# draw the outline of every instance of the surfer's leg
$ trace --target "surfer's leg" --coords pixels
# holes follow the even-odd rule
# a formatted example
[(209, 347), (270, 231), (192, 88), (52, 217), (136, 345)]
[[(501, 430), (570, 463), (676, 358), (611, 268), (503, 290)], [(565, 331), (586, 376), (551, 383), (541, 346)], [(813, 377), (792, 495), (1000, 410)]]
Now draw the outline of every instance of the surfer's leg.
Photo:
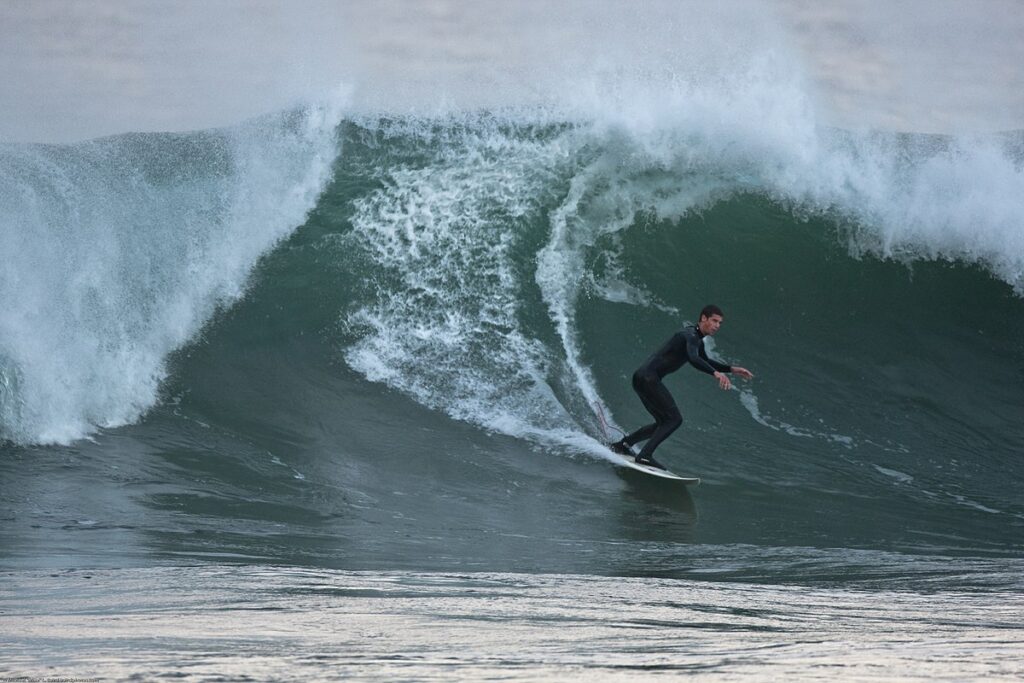
[(642, 427), (635, 431), (625, 436), (622, 441), (628, 446), (632, 446), (639, 442), (650, 438), (657, 428), (657, 423), (653, 423)]
[(656, 430), (662, 418), (657, 398), (648, 396), (649, 388), (652, 384), (661, 384), (655, 376), (648, 376), (638, 371), (633, 375), (632, 386), (646, 409), (654, 417), (656, 422), (644, 426), (625, 436), (620, 443), (630, 447), (639, 442), (649, 439)]
[(626, 435), (619, 441), (609, 444), (609, 447), (613, 452), (635, 458), (636, 454), (632, 449), (633, 445), (641, 441), (648, 439), (657, 427), (656, 423), (641, 428), (630, 434)]
[(682, 419), (677, 407), (671, 395), (666, 388), (660, 381), (646, 383), (645, 391), (642, 397), (647, 408), (658, 419), (657, 424), (640, 453), (637, 457), (638, 461), (645, 460), (651, 460), (655, 449), (682, 424)]

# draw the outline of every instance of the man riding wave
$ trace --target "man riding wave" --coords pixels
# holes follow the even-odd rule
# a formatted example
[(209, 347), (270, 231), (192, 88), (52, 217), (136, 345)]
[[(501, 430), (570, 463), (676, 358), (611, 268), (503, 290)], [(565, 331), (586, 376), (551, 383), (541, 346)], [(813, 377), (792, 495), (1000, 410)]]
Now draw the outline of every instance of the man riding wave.
[(653, 456), (654, 450), (681, 425), (682, 419), (674, 400), (662, 381), (665, 376), (674, 372), (688, 362), (697, 369), (715, 377), (722, 389), (731, 389), (731, 382), (726, 373), (735, 374), (746, 379), (752, 379), (752, 373), (743, 367), (725, 365), (708, 357), (704, 348), (704, 338), (715, 334), (722, 324), (723, 314), (720, 308), (714, 305), (707, 305), (702, 309), (697, 325), (690, 325), (674, 335), (652, 355), (644, 363), (633, 375), (632, 384), (647, 411), (654, 417), (655, 422), (640, 428), (609, 446), (612, 451), (624, 455), (634, 455), (632, 446), (642, 441), (647, 441), (640, 453), (635, 455), (635, 460), (639, 464), (665, 469)]

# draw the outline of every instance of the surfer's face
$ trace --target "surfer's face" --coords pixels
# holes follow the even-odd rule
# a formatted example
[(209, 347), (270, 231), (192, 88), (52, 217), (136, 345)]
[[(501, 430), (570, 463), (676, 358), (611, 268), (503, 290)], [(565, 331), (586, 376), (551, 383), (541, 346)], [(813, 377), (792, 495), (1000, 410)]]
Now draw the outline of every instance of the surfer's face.
[(702, 334), (707, 335), (714, 335), (718, 330), (721, 325), (723, 318), (719, 315), (715, 314), (709, 317), (701, 316), (698, 326)]

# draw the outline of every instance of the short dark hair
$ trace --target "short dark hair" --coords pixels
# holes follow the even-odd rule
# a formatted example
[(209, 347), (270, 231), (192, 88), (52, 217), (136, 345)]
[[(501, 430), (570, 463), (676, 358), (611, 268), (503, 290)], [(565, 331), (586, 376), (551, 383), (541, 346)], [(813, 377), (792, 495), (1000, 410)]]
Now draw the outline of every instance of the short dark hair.
[(708, 304), (701, 310), (700, 314), (700, 318), (709, 318), (715, 315), (719, 316), (724, 317), (722, 310), (716, 305), (712, 304)]

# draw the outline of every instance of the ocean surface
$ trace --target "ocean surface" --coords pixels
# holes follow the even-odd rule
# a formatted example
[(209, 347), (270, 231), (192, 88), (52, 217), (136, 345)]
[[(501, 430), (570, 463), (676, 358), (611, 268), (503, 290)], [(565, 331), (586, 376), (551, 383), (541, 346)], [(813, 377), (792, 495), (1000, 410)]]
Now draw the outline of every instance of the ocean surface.
[[(392, 111), (360, 107), (350, 91), (222, 127), (175, 133), (125, 133), (76, 143), (0, 145), (0, 675), (111, 680), (544, 679), (697, 675), (733, 679), (1018, 680), (1024, 671), (1024, 133), (931, 134), (850, 129), (824, 121), (803, 81), (760, 57), (712, 74), (617, 74), (557, 103)], [(728, 391), (689, 367), (668, 378), (685, 423), (657, 452), (669, 469), (702, 480), (688, 488), (615, 467), (602, 443), (649, 420), (628, 381), (636, 366), (709, 302), (725, 310), (711, 353), (756, 374)]]

